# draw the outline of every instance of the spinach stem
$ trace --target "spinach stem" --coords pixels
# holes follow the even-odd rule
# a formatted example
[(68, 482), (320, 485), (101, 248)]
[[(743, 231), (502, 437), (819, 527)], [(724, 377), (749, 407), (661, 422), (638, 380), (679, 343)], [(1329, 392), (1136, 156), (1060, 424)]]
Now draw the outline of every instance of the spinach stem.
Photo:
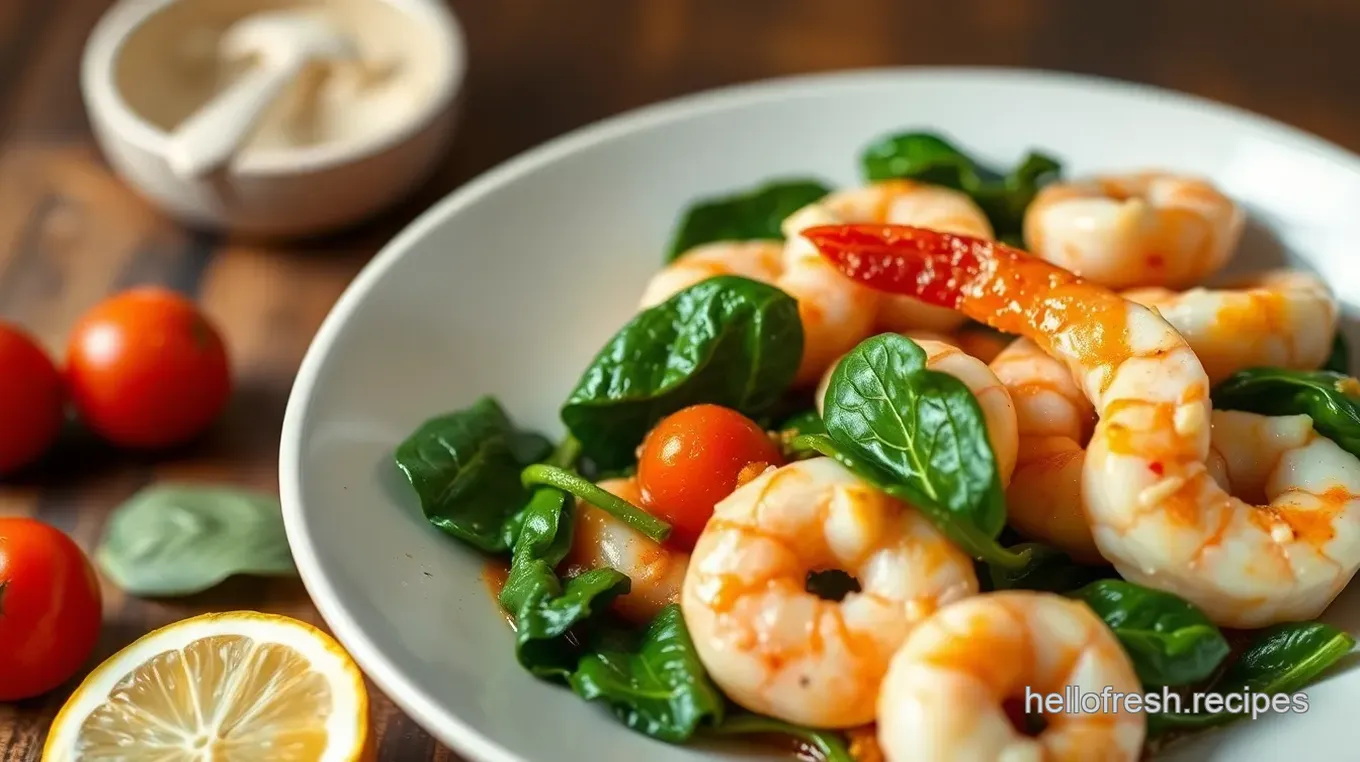
[(582, 446), (579, 440), (573, 435), (569, 433), (557, 446), (546, 462), (546, 464), (564, 470), (574, 470), (581, 453)]
[(584, 500), (627, 524), (656, 542), (661, 543), (671, 535), (672, 526), (627, 501), (612, 494), (579, 475), (558, 466), (546, 463), (532, 465), (525, 468), (521, 476), (522, 483), (527, 487), (540, 485), (554, 487)]
[(790, 736), (804, 742), (817, 751), (823, 762), (852, 762), (852, 758), (841, 733), (829, 730), (817, 730), (792, 724), (761, 715), (742, 713), (728, 716), (717, 726), (709, 730), (712, 734), (729, 736), (736, 735), (758, 735), (762, 734)]

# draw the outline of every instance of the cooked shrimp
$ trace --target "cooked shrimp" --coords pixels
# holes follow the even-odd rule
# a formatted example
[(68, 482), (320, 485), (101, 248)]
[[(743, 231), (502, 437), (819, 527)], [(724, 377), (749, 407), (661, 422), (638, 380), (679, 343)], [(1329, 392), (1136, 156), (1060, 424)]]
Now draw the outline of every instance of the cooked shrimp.
[[(615, 517), (584, 501), (578, 500), (574, 526), (574, 541), (564, 564), (569, 568), (587, 569), (605, 567), (613, 568), (629, 576), (632, 582), (630, 592), (614, 601), (614, 610), (628, 620), (637, 623), (649, 623), (662, 608), (679, 600), (680, 591), (689, 562), (689, 554), (660, 545)], [(602, 480), (597, 486), (636, 505), (641, 504), (641, 493), (636, 478)]]
[[(1147, 727), (1142, 716), (1113, 699), (1113, 695), (1143, 692), (1131, 662), (1110, 629), (1085, 604), (1047, 593), (1011, 591), (980, 595), (946, 606), (915, 628), (890, 663), (878, 701), (878, 738), (887, 762), (939, 762), (1025, 760), (1052, 762), (1133, 762), (1139, 759)], [(1002, 702), (1029, 702), (1029, 711), (1043, 705), (1026, 694), (1069, 694), (1074, 687), (1076, 695), (1105, 694), (1109, 702), (1088, 713), (1080, 706), (1044, 715), (1048, 727), (1035, 737), (1016, 730)]]
[(1062, 362), (1048, 355), (1029, 339), (1019, 339), (1002, 351), (989, 367), (1008, 391), (1014, 405), (1017, 424), (1017, 462), (1006, 493), (1008, 523), (1025, 537), (1046, 542), (1083, 563), (1103, 563), (1083, 512), (1081, 484), (1086, 445), (1095, 423), (1095, 411)]
[[(1017, 459), (1017, 416), (1010, 394), (999, 379), (985, 363), (965, 353), (951, 343), (922, 337), (939, 334), (928, 332), (906, 332), (906, 336), (913, 339), (927, 354), (926, 367), (949, 374), (959, 379), (972, 391), (982, 410), (989, 438), (1003, 485), (1010, 483)], [(814, 399), (819, 413), (823, 411), (824, 396), (838, 360), (826, 372), (816, 391)]]
[(802, 385), (814, 384), (830, 362), (870, 335), (879, 295), (841, 276), (803, 240), (793, 235), (802, 226), (829, 221), (819, 208), (809, 207), (790, 216), (784, 223), (792, 238), (788, 245), (770, 241), (711, 243), (691, 249), (654, 276), (645, 289), (641, 302), (643, 308), (663, 302), (676, 293), (709, 278), (725, 274), (738, 275), (776, 286), (797, 300), (804, 334), (803, 358), (795, 382)]
[[(837, 219), (824, 222), (869, 223), (892, 223), (912, 225), (939, 231), (990, 239), (994, 237), (993, 229), (984, 213), (969, 196), (953, 189), (906, 180), (889, 180), (830, 194), (819, 203)], [(878, 331), (898, 332), (914, 329), (924, 329), (945, 332), (956, 330), (966, 319), (956, 312), (926, 304), (917, 299), (899, 296), (881, 299), (876, 326)]]
[(1098, 419), (1083, 465), (1083, 505), (1099, 551), (1129, 581), (1176, 593), (1201, 607), (1220, 625), (1248, 628), (1317, 617), (1360, 567), (1360, 461), (1315, 432), (1282, 453), (1265, 486), (1266, 505), (1252, 505), (1225, 492), (1209, 469), (1211, 422), (1208, 377), (1187, 341), (1157, 313), (1059, 268), (1004, 245), (901, 226), (847, 226), (805, 231), (845, 273), (890, 292), (912, 294), (958, 309), (1005, 332), (1024, 335), (1068, 366), (1096, 408)]
[(1238, 244), (1245, 218), (1237, 204), (1203, 179), (1153, 172), (1119, 176), (1099, 177), (1080, 182), (1051, 184), (1042, 189), (1025, 212), (1024, 236), (1029, 252), (1095, 282), (1116, 289), (1149, 286), (1186, 288), (1220, 270), (1229, 260)]
[(950, 342), (957, 346), (966, 353), (986, 363), (990, 363), (1007, 347), (1015, 341), (1015, 337), (1010, 336), (983, 329), (964, 327), (958, 331)]
[[(973, 563), (916, 511), (872, 488), (832, 459), (815, 457), (767, 472), (719, 503), (694, 551), (681, 598), (682, 611), (704, 666), (725, 694), (749, 710), (812, 727), (847, 728), (872, 722), (883, 670), (911, 627), (938, 607), (978, 591)], [(838, 602), (821, 598), (805, 589), (810, 572), (839, 568), (855, 577), (861, 588)]]
[(1303, 370), (1316, 369), (1324, 363), (1330, 351), (1337, 327), (1338, 307), (1329, 287), (1317, 276), (1302, 270), (1273, 270), (1223, 289), (1197, 288), (1180, 293), (1158, 288), (1138, 289), (1125, 292), (1124, 298), (1154, 309), (1185, 338), (1204, 366), (1212, 385), (1237, 371), (1248, 367), (1278, 367)]

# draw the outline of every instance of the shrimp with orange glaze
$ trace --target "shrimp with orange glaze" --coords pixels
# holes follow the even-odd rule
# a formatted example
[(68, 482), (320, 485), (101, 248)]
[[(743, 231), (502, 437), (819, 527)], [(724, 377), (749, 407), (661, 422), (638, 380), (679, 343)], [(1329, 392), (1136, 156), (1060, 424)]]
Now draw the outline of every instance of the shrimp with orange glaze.
[[(877, 182), (863, 187), (834, 192), (816, 203), (834, 217), (823, 222), (907, 224), (939, 231), (990, 239), (995, 236), (986, 215), (969, 196), (954, 189), (902, 179)], [(915, 329), (949, 332), (958, 328), (966, 319), (957, 312), (930, 305), (910, 297), (893, 296), (880, 299), (876, 324), (877, 331), (898, 332)]]
[[(632, 581), (630, 592), (614, 601), (613, 607), (619, 615), (632, 622), (642, 624), (649, 623), (662, 608), (677, 601), (690, 559), (689, 554), (658, 543), (610, 514), (582, 500), (578, 500), (574, 526), (574, 541), (564, 563), (567, 568), (591, 569), (609, 567), (628, 575)], [(636, 478), (602, 480), (597, 486), (637, 506), (642, 503), (640, 489)]]
[(1222, 289), (1197, 288), (1180, 293), (1158, 288), (1135, 289), (1122, 293), (1125, 298), (1154, 309), (1183, 335), (1204, 366), (1212, 385), (1239, 370), (1252, 367), (1277, 367), (1300, 370), (1314, 370), (1326, 361), (1337, 329), (1338, 307), (1329, 287), (1317, 276), (1302, 270), (1273, 270)]
[(1036, 695), (1062, 694), (1074, 687), (1079, 694), (1139, 693), (1143, 690), (1127, 654), (1106, 624), (1082, 603), (1053, 594), (1013, 591), (983, 594), (944, 607), (913, 630), (892, 660), (878, 700), (878, 742), (887, 762), (935, 762), (1025, 760), (1052, 762), (1133, 762), (1140, 758), (1146, 727), (1142, 716), (1113, 701), (1093, 712), (1070, 711), (1044, 714), (1048, 726), (1035, 737), (1021, 733), (1013, 724), (1003, 704), (1008, 700), (1024, 703), (1028, 691)]
[(1221, 269), (1233, 255), (1243, 230), (1244, 214), (1236, 203), (1205, 180), (1159, 172), (1148, 172), (1128, 175), (1098, 177), (1083, 181), (1045, 185), (1026, 210), (1023, 233), (1029, 251), (1047, 261), (1109, 288), (1120, 289), (1157, 286), (1177, 289), (1189, 287)]
[[(765, 473), (720, 501), (693, 551), (681, 598), (682, 612), (704, 667), (726, 695), (745, 708), (794, 723), (823, 728), (851, 728), (874, 720), (880, 684), (889, 659), (915, 624), (944, 604), (976, 593), (978, 584), (972, 562), (916, 511), (869, 486), (836, 461), (820, 457), (793, 463)], [(823, 598), (805, 589), (810, 572), (835, 569), (850, 573), (861, 587), (838, 601)]]
[[(982, 410), (990, 442), (996, 461), (1002, 485), (1010, 483), (1017, 459), (1017, 415), (1010, 394), (1000, 380), (984, 362), (964, 352), (946, 340), (931, 338), (940, 335), (927, 331), (903, 333), (914, 341), (927, 355), (926, 368), (952, 375), (962, 381), (973, 394)], [(817, 389), (814, 398), (818, 413), (823, 412), (825, 393), (839, 359), (827, 371)]]
[(772, 241), (718, 242), (695, 247), (655, 275), (646, 287), (641, 302), (643, 308), (659, 304), (678, 292), (709, 278), (726, 274), (741, 276), (776, 286), (797, 300), (804, 336), (803, 358), (795, 379), (796, 384), (807, 386), (815, 384), (830, 363), (870, 335), (879, 299), (877, 294), (842, 276), (805, 241), (793, 234), (804, 226), (835, 221), (814, 205), (794, 213), (783, 223), (790, 238), (787, 245)]
[(1128, 581), (1172, 592), (1200, 606), (1217, 624), (1245, 629), (1317, 617), (1360, 568), (1360, 461), (1330, 440), (1310, 432), (1281, 452), (1264, 485), (1264, 505), (1251, 505), (1223, 490), (1209, 468), (1211, 425), (1209, 383), (1203, 367), (1185, 339), (1156, 312), (1019, 250), (991, 242), (901, 226), (866, 225), (814, 228), (803, 232), (844, 274), (887, 292), (907, 294), (959, 310), (1002, 331), (1024, 335), (1069, 367), (1099, 416), (1083, 464), (1082, 503), (1098, 549)]

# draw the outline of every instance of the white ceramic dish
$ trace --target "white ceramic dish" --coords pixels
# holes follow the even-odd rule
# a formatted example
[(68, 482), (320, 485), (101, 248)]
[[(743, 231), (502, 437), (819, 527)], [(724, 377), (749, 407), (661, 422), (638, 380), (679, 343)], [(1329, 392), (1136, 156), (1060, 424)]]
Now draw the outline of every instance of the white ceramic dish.
[[(82, 93), (95, 138), (112, 167), (131, 186), (169, 214), (190, 225), (264, 237), (289, 237), (320, 234), (359, 222), (412, 192), (436, 167), (453, 134), (467, 62), (461, 27), (444, 4), (421, 0), (383, 0), (425, 36), (432, 64), (420, 73), (430, 94), (410, 118), (363, 141), (329, 143), (240, 154), (220, 171), (195, 177), (176, 172), (167, 158), (171, 147), (170, 135), (130, 106), (119, 85), (118, 68), (132, 39), (149, 24), (161, 22), (174, 26), (179, 36), (196, 31), (190, 25), (205, 23), (199, 19), (167, 18), (185, 3), (206, 0), (122, 0), (110, 9), (95, 28), (84, 50), (81, 74)], [(207, 18), (221, 28), (253, 11), (303, 4), (269, 0), (217, 0)], [(153, 61), (143, 79), (156, 74)]]
[[(709, 750), (665, 746), (632, 733), (567, 691), (532, 680), (513, 661), (511, 637), (481, 577), (482, 560), (427, 525), (389, 456), (396, 444), (424, 419), (493, 391), (520, 422), (560, 436), (557, 408), (594, 352), (630, 315), (681, 210), (695, 197), (749, 186), (774, 175), (813, 174), (842, 185), (856, 183), (858, 151), (880, 133), (914, 127), (938, 128), (985, 159), (1007, 167), (1032, 146), (1062, 156), (1070, 174), (1158, 166), (1208, 175), (1244, 203), (1253, 218), (1234, 268), (1255, 268), (1283, 260), (1305, 263), (1323, 273), (1350, 310), (1360, 307), (1360, 216), (1360, 159), (1318, 139), (1246, 113), (1161, 90), (1065, 75), (999, 70), (897, 70), (818, 76), (729, 89), (643, 109), (559, 138), (478, 178), (434, 207), (389, 245), (355, 280), (319, 331), (297, 377), (283, 429), (280, 480), (289, 537), (304, 580), (324, 618), (374, 681), (431, 734), (476, 762), (675, 762), (719, 759)], [(1303, 750), (1337, 748), (1349, 738), (1353, 703), (1360, 699), (1360, 674), (1339, 674), (1311, 689), (1312, 709), (1306, 714), (1270, 716), (1182, 744), (1165, 758), (1263, 762)], [(1328, 620), (1360, 631), (1360, 594), (1349, 594), (1331, 608)]]

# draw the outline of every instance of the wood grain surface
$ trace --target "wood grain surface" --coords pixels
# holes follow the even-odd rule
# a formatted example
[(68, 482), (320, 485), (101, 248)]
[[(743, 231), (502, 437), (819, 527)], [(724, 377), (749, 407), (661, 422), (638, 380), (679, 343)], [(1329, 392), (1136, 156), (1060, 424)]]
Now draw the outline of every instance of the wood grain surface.
[[(91, 141), (77, 84), (81, 48), (108, 0), (0, 0), (0, 318), (19, 321), (59, 354), (75, 317), (105, 295), (136, 284), (161, 282), (195, 296), (224, 330), (240, 386), (227, 416), (203, 442), (181, 451), (153, 457), (123, 455), (74, 435), (39, 469), (0, 487), (0, 515), (34, 515), (72, 534), (86, 549), (94, 546), (109, 509), (152, 480), (176, 477), (219, 480), (275, 491), (278, 436), (289, 387), (312, 334), (350, 279), (391, 236), (430, 203), (479, 172), (541, 141), (588, 122), (668, 97), (737, 82), (804, 72), (883, 65), (1000, 65), (1059, 69), (1147, 82), (1200, 94), (1275, 117), (1357, 150), (1360, 145), (1360, 68), (1353, 65), (1360, 10), (1355, 0), (1142, 0), (1136, 3), (1059, 0), (462, 0), (452, 3), (470, 42), (470, 77), (459, 138), (434, 179), (397, 208), (346, 233), (300, 244), (270, 247), (182, 229), (143, 202), (112, 174)], [(233, 579), (207, 594), (176, 600), (136, 600), (105, 584), (106, 625), (97, 655), (100, 659), (158, 625), (201, 612), (244, 608), (278, 612), (321, 623), (299, 582)], [(70, 686), (43, 698), (0, 707), (0, 762), (38, 760), (48, 723)], [(373, 718), (381, 760), (455, 759), (375, 691)]]

